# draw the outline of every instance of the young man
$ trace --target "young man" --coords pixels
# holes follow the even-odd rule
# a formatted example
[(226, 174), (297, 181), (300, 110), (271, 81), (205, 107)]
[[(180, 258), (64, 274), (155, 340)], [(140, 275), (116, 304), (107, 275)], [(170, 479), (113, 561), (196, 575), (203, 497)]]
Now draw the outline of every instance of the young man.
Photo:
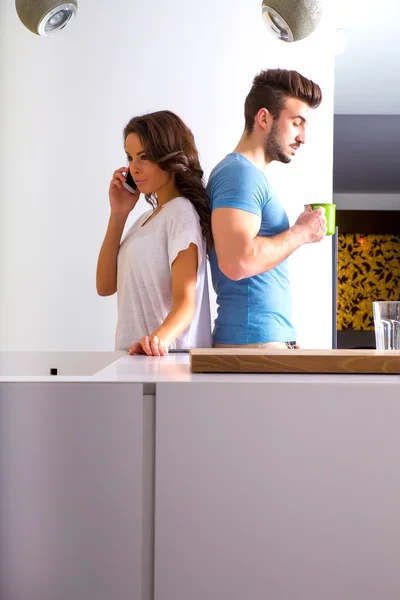
[(291, 322), (291, 296), (288, 275), (288, 257), (303, 244), (317, 242), (324, 238), (326, 231), (326, 221), (323, 208), (312, 211), (308, 205), (291, 229), (286, 214), (264, 173), (267, 167), (274, 159), (287, 164), (305, 142), (309, 111), (320, 105), (322, 98), (320, 87), (295, 71), (272, 69), (257, 74), (245, 102), (245, 130), (234, 152), (228, 155), (213, 169), (207, 187), (212, 213), (212, 228), (215, 246), (209, 255), (214, 288), (217, 294), (218, 312), (213, 335), (214, 347), (245, 346), (288, 348), (296, 347), (296, 334)]

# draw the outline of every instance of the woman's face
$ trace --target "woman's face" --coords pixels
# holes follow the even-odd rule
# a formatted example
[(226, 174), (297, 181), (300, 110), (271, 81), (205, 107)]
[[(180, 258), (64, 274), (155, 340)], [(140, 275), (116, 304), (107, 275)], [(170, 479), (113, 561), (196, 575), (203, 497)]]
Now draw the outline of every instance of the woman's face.
[(125, 149), (129, 163), (129, 170), (140, 192), (144, 194), (148, 194), (155, 193), (164, 187), (174, 183), (174, 175), (163, 170), (155, 163), (150, 162), (147, 158), (138, 135), (134, 133), (129, 133), (126, 139)]

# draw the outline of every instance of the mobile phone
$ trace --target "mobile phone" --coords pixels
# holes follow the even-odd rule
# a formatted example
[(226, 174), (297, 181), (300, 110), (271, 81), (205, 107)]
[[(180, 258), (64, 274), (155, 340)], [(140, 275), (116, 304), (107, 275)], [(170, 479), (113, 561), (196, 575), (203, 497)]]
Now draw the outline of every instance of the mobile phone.
[(189, 353), (190, 350), (188, 349), (179, 348), (181, 349), (174, 348), (176, 349), (169, 349), (168, 353)]
[(129, 170), (127, 170), (125, 183), (124, 181), (123, 184), (123, 185), (126, 190), (133, 194), (137, 188), (137, 186), (134, 181)]

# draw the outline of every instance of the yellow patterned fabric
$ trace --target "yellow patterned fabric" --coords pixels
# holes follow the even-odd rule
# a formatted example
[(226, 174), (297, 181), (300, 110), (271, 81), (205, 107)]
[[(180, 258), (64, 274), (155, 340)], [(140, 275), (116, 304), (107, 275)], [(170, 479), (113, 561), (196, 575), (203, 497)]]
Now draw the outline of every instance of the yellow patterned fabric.
[(338, 280), (337, 299), (338, 303), (337, 330), (374, 330), (373, 322), (372, 301), (387, 300), (400, 300), (400, 236), (388, 234), (358, 234), (338, 234)]

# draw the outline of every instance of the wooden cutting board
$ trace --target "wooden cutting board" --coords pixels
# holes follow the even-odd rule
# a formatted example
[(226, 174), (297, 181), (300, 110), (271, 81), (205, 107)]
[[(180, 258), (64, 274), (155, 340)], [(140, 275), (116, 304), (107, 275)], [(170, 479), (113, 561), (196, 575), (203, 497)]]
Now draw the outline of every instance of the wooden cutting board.
[(209, 349), (191, 349), (190, 354), (190, 363), (192, 372), (197, 373), (305, 373), (325, 374), (340, 373), (365, 374), (400, 374), (400, 351), (352, 350), (274, 350), (246, 348), (242, 349), (233, 348), (221, 349), (207, 348)]

